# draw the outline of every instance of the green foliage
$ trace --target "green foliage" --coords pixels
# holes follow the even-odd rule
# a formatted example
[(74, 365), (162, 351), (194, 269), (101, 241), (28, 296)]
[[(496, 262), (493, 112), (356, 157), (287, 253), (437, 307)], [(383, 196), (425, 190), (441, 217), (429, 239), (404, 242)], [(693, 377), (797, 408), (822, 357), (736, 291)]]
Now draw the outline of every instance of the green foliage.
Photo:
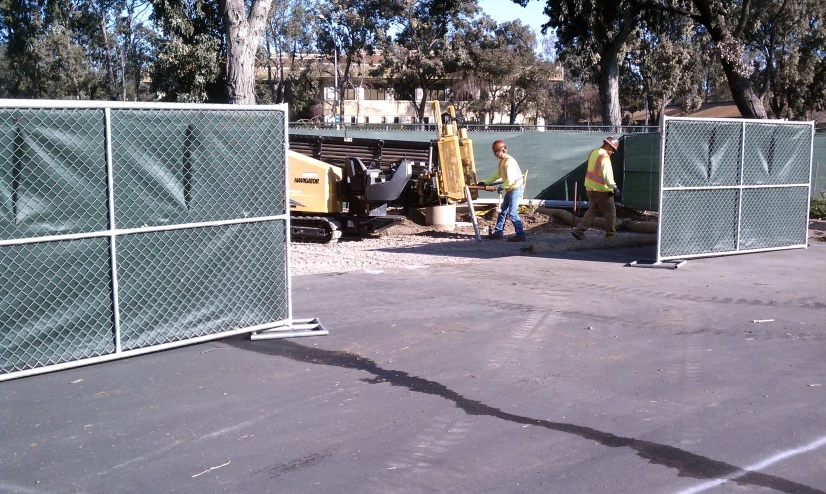
[(399, 1), (375, 0), (323, 0), (318, 4), (317, 18), (312, 21), (317, 25), (316, 38), (317, 47), (320, 52), (329, 55), (331, 62), (336, 51), (343, 60), (339, 62), (339, 75), (338, 99), (342, 101), (346, 88), (353, 87), (351, 71), (358, 66), (362, 66), (366, 61), (364, 57), (374, 55), (388, 38), (388, 31), (392, 22), (397, 19), (404, 4)]
[(471, 63), (470, 70), (475, 76), (480, 88), (480, 98), (469, 107), (489, 124), (493, 123), (493, 114), (498, 113), (506, 113), (510, 114), (509, 123), (514, 125), (516, 114), (535, 109), (535, 103), (540, 94), (546, 94), (550, 88), (550, 82), (556, 69), (554, 65), (548, 62), (540, 63), (534, 50), (536, 46), (536, 37), (532, 30), (518, 21), (506, 22), (497, 25), (491, 18), (484, 16), (466, 36), (468, 53)]
[(826, 190), (822, 190), (819, 198), (812, 198), (810, 205), (810, 218), (815, 219), (826, 219)]
[[(449, 76), (470, 67), (466, 40), (478, 8), (474, 0), (458, 0), (454, 2), (435, 0), (427, 0), (419, 2), (404, 2), (399, 5), (403, 8), (394, 19), (401, 28), (395, 38), (385, 37), (381, 43), (383, 59), (379, 67), (370, 72), (372, 76), (385, 78), (398, 99), (409, 99), (415, 106), (419, 122), (423, 119), (427, 106), (429, 93), (437, 83), (441, 83)], [(420, 100), (415, 99), (416, 89), (422, 89)]]
[(151, 0), (154, 7), (152, 18), (166, 35), (158, 40), (159, 54), (156, 61), (150, 69), (151, 89), (162, 101), (181, 102), (227, 102), (227, 95), (224, 87), (226, 78), (226, 45), (224, 35), (224, 24), (217, 1)]
[(154, 34), (142, 21), (146, 4), (141, 0), (91, 0), (80, 2), (65, 0), (2, 0), (0, 4), (0, 33), (3, 39), (3, 57), (4, 69), (0, 75), (3, 96), (24, 98), (79, 99), (109, 99), (113, 100), (138, 99), (146, 95), (141, 86), (141, 79), (153, 53), (151, 42)]
[(206, 34), (200, 34), (192, 37), (189, 43), (182, 37), (172, 35), (162, 44), (163, 48), (151, 69), (152, 89), (162, 101), (199, 103), (208, 102), (226, 102), (226, 96), (222, 89), (222, 81), (225, 76), (225, 65), (222, 60), (217, 58), (220, 48), (221, 40)]
[(519, 206), (519, 214), (526, 214), (531, 215), (536, 214), (540, 205), (540, 201), (529, 200), (528, 204), (526, 205)]

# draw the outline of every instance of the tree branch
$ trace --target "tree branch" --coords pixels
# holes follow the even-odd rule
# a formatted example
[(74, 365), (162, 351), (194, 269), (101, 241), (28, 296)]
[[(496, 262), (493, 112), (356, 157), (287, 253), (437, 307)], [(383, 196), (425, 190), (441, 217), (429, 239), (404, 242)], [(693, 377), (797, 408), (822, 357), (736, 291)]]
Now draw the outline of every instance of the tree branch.
[(735, 39), (740, 39), (748, 18), (750, 7), (751, 0), (743, 0), (740, 18), (737, 26), (733, 34), (732, 34)]

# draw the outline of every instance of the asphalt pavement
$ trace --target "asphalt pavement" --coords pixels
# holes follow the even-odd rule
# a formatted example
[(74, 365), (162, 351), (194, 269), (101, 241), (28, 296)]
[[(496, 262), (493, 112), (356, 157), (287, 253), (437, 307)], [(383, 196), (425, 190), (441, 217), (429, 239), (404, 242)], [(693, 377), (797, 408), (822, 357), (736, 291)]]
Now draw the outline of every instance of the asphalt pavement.
[(292, 282), (294, 317), (318, 317), (330, 336), (258, 341), (236, 337), (137, 357), (0, 383), (0, 492), (41, 493), (327, 493), (352, 492), (375, 493), (824, 493), (826, 488), (826, 243), (802, 249), (692, 260), (679, 269), (627, 267), (628, 262), (653, 256), (653, 247), (483, 259), (474, 263), (386, 269), (296, 277)]

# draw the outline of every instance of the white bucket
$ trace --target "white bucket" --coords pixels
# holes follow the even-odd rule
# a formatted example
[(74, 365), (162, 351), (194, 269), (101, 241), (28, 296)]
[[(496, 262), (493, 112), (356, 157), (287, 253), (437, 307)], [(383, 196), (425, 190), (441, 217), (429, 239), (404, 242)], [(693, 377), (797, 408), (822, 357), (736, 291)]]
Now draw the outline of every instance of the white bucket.
[(439, 231), (454, 231), (456, 220), (456, 204), (448, 204), (446, 205), (439, 205), (425, 208), (425, 224), (433, 227)]

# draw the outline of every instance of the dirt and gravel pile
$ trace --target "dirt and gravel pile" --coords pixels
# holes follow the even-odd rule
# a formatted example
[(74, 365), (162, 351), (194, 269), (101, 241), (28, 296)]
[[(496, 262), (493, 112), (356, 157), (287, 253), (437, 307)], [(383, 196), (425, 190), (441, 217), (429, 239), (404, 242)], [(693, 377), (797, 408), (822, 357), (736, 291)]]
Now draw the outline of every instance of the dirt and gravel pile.
[[(589, 231), (585, 239), (579, 242), (570, 235), (572, 217), (569, 212), (528, 212), (520, 214), (528, 237), (526, 243), (513, 243), (506, 240), (485, 240), (477, 242), (468, 212), (458, 212), (456, 228), (449, 232), (436, 230), (419, 222), (408, 219), (378, 234), (366, 236), (346, 236), (332, 245), (293, 243), (291, 250), (291, 269), (294, 276), (300, 275), (357, 271), (377, 272), (390, 268), (416, 269), (424, 266), (438, 264), (466, 264), (504, 256), (541, 254), (577, 250), (627, 247), (656, 244), (656, 235), (639, 231), (657, 231), (651, 229), (656, 223), (656, 213), (620, 209), (618, 213), (620, 228), (617, 237), (605, 239), (602, 230), (595, 228)], [(810, 224), (809, 235), (810, 241), (826, 242), (826, 220), (812, 220)], [(492, 210), (477, 213), (477, 219), (483, 236), (495, 225), (496, 213)], [(514, 234), (512, 225), (508, 221), (505, 230), (506, 239)], [(638, 227), (636, 231), (629, 231), (625, 226)]]
[[(537, 212), (520, 214), (528, 237), (525, 243), (508, 242), (507, 237), (514, 235), (513, 226), (508, 222), (505, 229), (506, 239), (477, 242), (469, 213), (460, 211), (457, 215), (457, 224), (453, 231), (436, 231), (433, 227), (408, 219), (378, 234), (359, 237), (345, 236), (333, 245), (293, 243), (291, 250), (291, 266), (293, 275), (332, 273), (352, 271), (378, 271), (389, 268), (405, 268), (414, 269), (424, 266), (438, 264), (466, 264), (503, 256), (526, 255), (587, 249), (612, 248), (655, 244), (656, 235), (621, 231), (616, 238), (606, 239), (602, 230), (592, 229), (584, 241), (578, 241), (570, 235), (571, 226), (558, 218)], [(492, 210), (478, 213), (477, 218), (483, 237), (495, 225), (496, 213)]]

